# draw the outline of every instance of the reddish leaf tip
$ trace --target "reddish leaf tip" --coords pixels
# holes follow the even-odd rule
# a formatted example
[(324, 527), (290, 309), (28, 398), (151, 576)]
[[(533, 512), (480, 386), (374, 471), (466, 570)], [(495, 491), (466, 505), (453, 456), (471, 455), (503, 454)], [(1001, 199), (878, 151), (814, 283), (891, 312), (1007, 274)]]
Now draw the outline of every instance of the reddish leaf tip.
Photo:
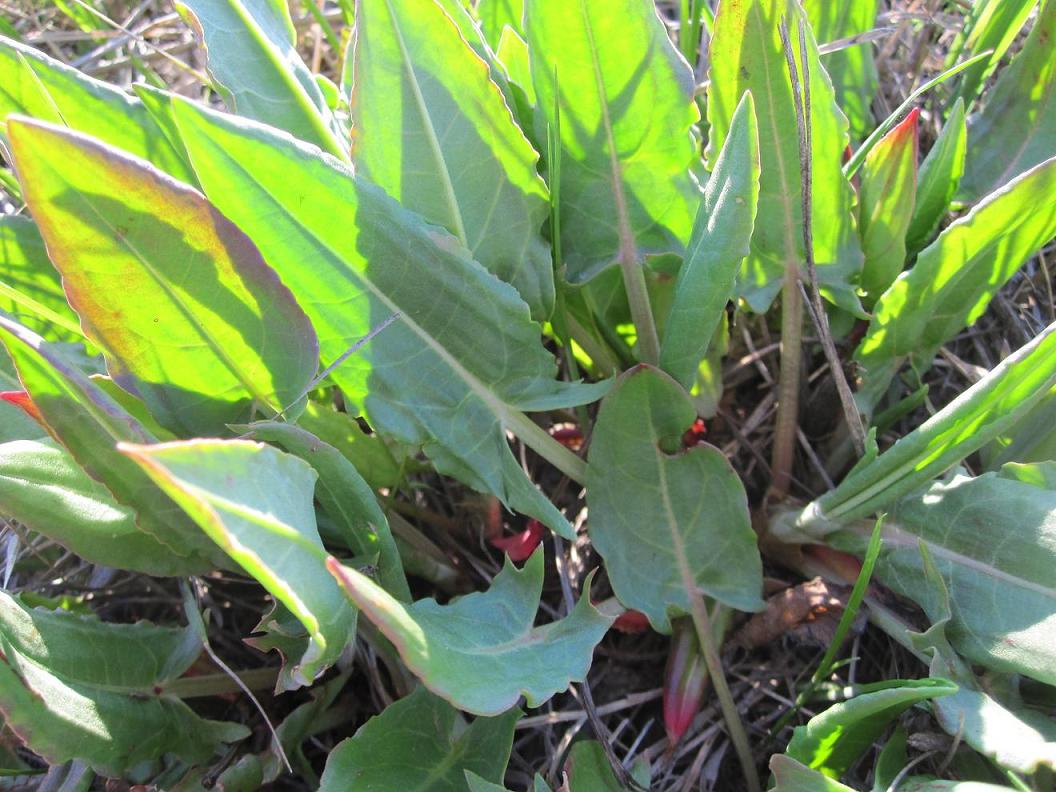
[(544, 532), (544, 528), (541, 522), (533, 518), (529, 520), (524, 531), (512, 536), (489, 539), (490, 544), (497, 549), (504, 551), (512, 562), (521, 563), (530, 558), (540, 543)]
[(44, 421), (41, 414), (26, 391), (6, 391), (0, 393), (0, 399), (21, 408), (23, 411), (37, 422), (43, 425)]

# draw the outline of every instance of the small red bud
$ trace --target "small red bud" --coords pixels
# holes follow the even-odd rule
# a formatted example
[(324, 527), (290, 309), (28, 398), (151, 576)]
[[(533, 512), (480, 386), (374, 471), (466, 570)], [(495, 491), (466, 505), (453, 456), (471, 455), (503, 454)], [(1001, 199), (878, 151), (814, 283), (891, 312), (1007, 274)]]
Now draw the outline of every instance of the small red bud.
[(489, 543), (494, 547), (505, 552), (512, 561), (519, 563), (528, 559), (540, 544), (544, 531), (543, 524), (534, 518), (528, 520), (525, 530), (513, 536), (490, 538)]
[(641, 633), (648, 629), (650, 626), (648, 619), (642, 612), (635, 610), (626, 610), (618, 617), (612, 625), (612, 628), (624, 633), (632, 634)]
[(700, 707), (708, 679), (707, 668), (699, 646), (692, 621), (687, 617), (672, 622), (673, 630), (663, 689), (663, 710), (665, 727), (670, 746), (676, 745), (689, 728)]

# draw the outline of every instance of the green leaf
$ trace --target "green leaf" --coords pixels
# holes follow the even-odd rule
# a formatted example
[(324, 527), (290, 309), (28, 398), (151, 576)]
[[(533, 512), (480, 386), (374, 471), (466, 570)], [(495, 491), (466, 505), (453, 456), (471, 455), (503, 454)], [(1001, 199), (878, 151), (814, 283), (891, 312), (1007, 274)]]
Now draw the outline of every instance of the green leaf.
[(1056, 459), (1056, 394), (1049, 393), (1018, 421), (981, 450), (980, 455), (984, 467), (989, 470), (994, 470), (1007, 463), (1017, 462), (1022, 463), (1040, 462)]
[(390, 705), (379, 715), (372, 718), (351, 737), (340, 743), (329, 755), (321, 781), (320, 792), (341, 792), (352, 789), (374, 790), (398, 789), (404, 792), (466, 792), (471, 789), (466, 780), (467, 769), (488, 782), (501, 782), (511, 753), (515, 724), (522, 714), (516, 707), (496, 717), (479, 717), (467, 726), (457, 711), (444, 700), (419, 687), (408, 696)]
[(490, 78), (487, 64), (468, 46), (451, 19), (434, 0), (358, 0), (354, 48), (352, 119), (355, 129), (354, 163), (359, 171), (409, 209), (450, 231), (484, 267), (516, 288), (540, 321), (549, 316), (554, 304), (553, 267), (539, 230), (548, 215), (547, 191), (535, 168), (538, 156), (513, 119), (500, 90)]
[(974, 781), (939, 780), (932, 778), (917, 776), (912, 776), (903, 781), (898, 788), (902, 792), (1013, 792), (1012, 787)]
[(471, 770), (465, 770), (464, 773), (469, 792), (510, 792), (502, 785), (488, 781), (482, 778)]
[[(974, 201), (1006, 184), (1014, 177), (1056, 155), (1056, 48), (1052, 45), (1056, 34), (1056, 0), (1044, 0), (1028, 39), (1011, 65), (1003, 71), (992, 89), (987, 92), (987, 103), (982, 113), (973, 119), (969, 129), (967, 165), (959, 196), (964, 201)], [(1022, 5), (1005, 0), (1001, 5)]]
[[(787, 268), (801, 266), (805, 260), (802, 233), (801, 179), (795, 105), (779, 31), (779, 20), (787, 17), (791, 44), (799, 62), (799, 22), (805, 15), (797, 0), (752, 0), (719, 6), (711, 47), (710, 87), (708, 91), (709, 163), (713, 167), (731, 127), (733, 112), (745, 91), (752, 91), (758, 114), (761, 163), (759, 208), (749, 258), (742, 275), (741, 292), (753, 311), (764, 312), (777, 294)], [(853, 313), (862, 313), (854, 288), (862, 266), (862, 254), (855, 231), (853, 189), (841, 170), (841, 157), (848, 144), (847, 120), (837, 106), (832, 85), (819, 60), (816, 43), (808, 27), (806, 43), (811, 102), (813, 241), (818, 281), (825, 297)]]
[(147, 446), (123, 444), (118, 448), (142, 467), (159, 486), (185, 510), (212, 540), (294, 614), (312, 637), (305, 652), (292, 670), (292, 682), (309, 686), (320, 673), (335, 662), (355, 633), (356, 615), (332, 578), (324, 572), (327, 554), (317, 533), (313, 503), (316, 473), (305, 461), (263, 444), (237, 440), (196, 440)]
[(964, 103), (959, 99), (951, 111), (939, 136), (920, 168), (913, 216), (906, 237), (907, 252), (912, 256), (923, 249), (950, 206), (964, 172), (967, 140)]
[(699, 165), (698, 143), (693, 134), (700, 115), (693, 98), (695, 88), (691, 70), (675, 48), (651, 0), (525, 0), (525, 16), (532, 77), (542, 118), (554, 130), (560, 128), (561, 188), (560, 214), (562, 255), (570, 282), (581, 284), (615, 262), (622, 247), (627, 253), (681, 252), (688, 241), (701, 197), (693, 172)]
[[(968, 69), (959, 80), (953, 98), (965, 101), (970, 106), (1017, 37), (1037, 3), (1037, 0), (977, 0), (969, 12), (969, 17), (964, 23), (970, 29), (964, 45), (972, 56), (990, 50), (990, 58)], [(952, 62), (953, 58), (948, 57), (948, 64)]]
[(195, 631), (156, 627), (142, 623), (130, 625), (110, 624), (66, 613), (32, 610), (0, 591), (0, 708), (7, 726), (50, 763), (58, 764), (74, 758), (87, 763), (98, 773), (121, 778), (134, 766), (170, 754), (189, 762), (207, 761), (222, 744), (244, 739), (250, 732), (243, 725), (201, 719), (178, 699), (156, 692), (157, 687), (183, 673), (199, 654), (200, 648)]
[[(907, 744), (908, 732), (902, 725), (896, 725), (890, 736), (885, 743), (877, 758), (874, 774), (872, 792), (886, 792), (896, 780), (908, 763)], [(958, 694), (954, 693), (949, 696), (942, 697), (936, 701), (948, 700)]]
[(138, 466), (115, 449), (116, 442), (153, 443), (157, 438), (55, 347), (19, 325), (0, 317), (0, 340), (13, 360), (24, 388), (41, 414), (49, 432), (66, 447), (77, 462), (92, 478), (106, 486), (118, 502), (131, 508), (135, 513), (137, 526), (177, 554), (207, 566), (227, 566), (227, 558), (199, 530), (176, 503), (162, 493)]
[(176, 7), (195, 29), (207, 50), (210, 73), (217, 82), (226, 104), (233, 112), (279, 127), (341, 159), (348, 160), (349, 136), (330, 110), (313, 74), (301, 59), (296, 49), (296, 33), (291, 20), (287, 3), (283, 0), (177, 0)]
[(68, 306), (59, 276), (48, 257), (46, 248), (35, 223), (27, 218), (16, 216), (0, 217), (0, 311), (38, 333), (59, 341), (78, 341), (83, 339), (76, 315)]
[(533, 627), (543, 583), (543, 552), (538, 549), (518, 571), (508, 559), (503, 570), (495, 577), (488, 592), (472, 593), (443, 606), (428, 598), (406, 607), (362, 574), (333, 560), (327, 564), (350, 598), (396, 646), (405, 664), (429, 689), (466, 712), (491, 716), (507, 711), (524, 694), (529, 707), (538, 707), (572, 682), (584, 680), (594, 648), (615, 618), (601, 614), (589, 601), (589, 577), (579, 602), (567, 617), (541, 627)]
[(963, 617), (954, 617), (949, 591), (952, 584), (960, 597), (960, 585), (957, 579), (941, 572), (939, 566), (947, 567), (930, 543), (921, 542), (918, 555), (919, 587), (928, 586), (927, 599), (933, 626), (922, 634), (910, 633), (909, 638), (913, 647), (923, 653), (931, 653), (930, 673), (933, 677), (942, 676), (955, 681), (959, 688), (955, 695), (931, 701), (933, 713), (942, 728), (1000, 765), (1018, 772), (1033, 774), (1041, 765), (1056, 768), (1056, 722), (1041, 712), (1013, 704), (1007, 705), (998, 701), (993, 677), (988, 691), (984, 691), (968, 664), (955, 653), (948, 640), (947, 630), (952, 628), (955, 633), (962, 631)]
[(740, 610), (760, 609), (762, 580), (761, 562), (749, 517), (747, 497), (739, 478), (719, 449), (706, 444), (682, 448), (681, 437), (697, 417), (690, 399), (676, 382), (656, 369), (641, 365), (622, 375), (601, 406), (590, 447), (587, 486), (591, 542), (604, 559), (611, 584), (622, 605), (645, 612), (653, 628), (667, 634), (671, 629), (669, 616), (690, 613), (690, 596), (686, 586), (690, 582), (704, 593)]
[[(573, 745), (566, 763), (570, 792), (623, 792), (624, 787), (616, 778), (601, 744), (593, 740), (580, 740)], [(644, 789), (649, 789), (651, 777), (651, 768), (647, 759), (640, 757), (630, 769), (630, 776)]]
[(880, 140), (868, 153), (861, 174), (860, 232), (865, 259), (860, 286), (873, 300), (889, 287), (904, 267), (906, 258), (905, 238), (912, 218), (916, 197), (919, 111), (915, 109), (903, 121)]
[(316, 402), (310, 401), (296, 423), (336, 449), (351, 462), (373, 489), (396, 487), (403, 480), (402, 471), (391, 450), (377, 434), (367, 434), (353, 416)]
[(856, 466), (834, 490), (811, 504), (790, 523), (772, 527), (776, 532), (790, 538), (797, 534), (803, 542), (822, 536), (838, 527), (839, 522), (863, 518), (888, 507), (907, 495), (928, 486), (935, 477), (943, 473), (1013, 425), (1056, 386), (1056, 327), (1056, 323), (1041, 333), (1037, 338), (1000, 363), (985, 377), (915, 430), (898, 441), (885, 452)]
[(0, 513), (54, 540), (86, 560), (97, 564), (162, 576), (179, 576), (204, 573), (213, 567), (208, 562), (182, 557), (137, 527), (131, 510), (117, 503), (105, 487), (89, 477), (66, 451), (50, 441), (19, 440), (0, 445)]
[(772, 792), (855, 792), (851, 788), (825, 776), (821, 773), (805, 766), (789, 756), (782, 754), (773, 755), (770, 761), (770, 768), (776, 780), (776, 785)]
[(941, 346), (980, 317), (995, 294), (1030, 256), (1056, 235), (1056, 156), (1019, 177), (984, 200), (969, 213), (945, 229), (938, 239), (920, 254), (914, 267), (899, 277), (877, 302), (870, 326), (854, 356), (864, 370), (863, 384), (859, 390), (860, 407), (868, 413), (875, 405), (906, 358), (919, 373), (927, 369)]
[(351, 462), (336, 449), (304, 429), (280, 422), (258, 422), (246, 427), (232, 427), (237, 431), (246, 431), (257, 439), (277, 444), (311, 465), (319, 476), (316, 496), (325, 511), (342, 529), (341, 533), (353, 555), (365, 558), (378, 557), (378, 579), (382, 586), (397, 599), (409, 602), (411, 597), (399, 554), (387, 520), (370, 487)]
[(193, 434), (222, 434), (225, 424), (246, 418), (254, 407), (279, 411), (300, 397), (317, 369), (317, 342), (310, 322), (249, 239), (194, 190), (172, 181), (147, 163), (59, 127), (12, 119), (8, 126), (15, 162), (25, 186), (25, 194), (63, 281), (70, 304), (80, 316), (87, 335), (104, 351), (112, 375), (122, 386), (141, 397), (162, 425)]
[(837, 703), (810, 719), (807, 724), (796, 728), (786, 750), (788, 756), (831, 778), (840, 778), (861, 755), (879, 738), (890, 722), (894, 720), (904, 711), (921, 702), (955, 693), (958, 686), (942, 678), (918, 680), (893, 680), (866, 686), (866, 690), (848, 701)]
[(520, 37), (524, 37), (523, 19), (525, 0), (478, 0), (475, 9), (476, 16), (479, 21), (481, 30), (486, 40), (498, 49), (504, 27), (508, 26)]
[[(848, 119), (851, 138), (861, 141), (873, 128), (873, 118), (870, 106), (878, 84), (878, 76), (873, 55), (873, 44), (866, 42), (821, 56), (821, 64), (829, 75), (835, 91), (837, 103)], [(821, 42), (832, 42), (870, 31), (877, 24), (878, 0), (847, 0), (843, 2), (832, 2), (828, 0), (804, 0), (803, 6), (817, 40)]]
[(745, 94), (734, 116), (729, 134), (704, 191), (703, 201), (698, 211), (684, 262), (678, 272), (673, 303), (664, 326), (660, 366), (688, 389), (694, 382), (699, 364), (706, 356), (713, 337), (725, 315), (725, 308), (733, 293), (736, 276), (749, 250), (759, 196), (759, 144), (754, 104), (750, 94)]
[[(951, 603), (952, 617), (946, 631), (955, 648), (972, 661), (998, 670), (1026, 674), (1051, 684), (1056, 683), (1056, 589), (1051, 571), (1056, 567), (1056, 491), (994, 473), (989, 473), (973, 478), (958, 474), (947, 482), (937, 482), (921, 494), (908, 497), (892, 507), (883, 527), (883, 544), (876, 574), (886, 585), (920, 603), (934, 623), (942, 618), (945, 608), (922, 573), (919, 546), (922, 542), (954, 597)], [(857, 522), (827, 539), (854, 550), (862, 541), (866, 526)]]
[[(538, 449), (551, 440), (520, 410), (547, 410), (596, 400), (609, 384), (587, 386), (555, 382), (555, 361), (540, 343), (539, 328), (515, 292), (450, 245), (451, 239), (328, 159), (269, 130), (181, 102), (175, 108), (193, 160), (202, 171), (210, 199), (251, 236), (303, 306), (320, 335), (322, 360), (333, 361), (396, 312), (401, 316), (332, 373), (353, 411), (361, 411), (377, 430), (410, 445), (422, 445), (440, 472), (455, 476), (479, 491), (495, 494), (511, 508), (536, 518), (569, 537), (572, 529), (550, 501), (531, 484), (511, 452), (504, 432), (510, 430)], [(578, 477), (580, 461), (574, 458), (561, 470)]]
[(183, 182), (195, 184), (196, 178), (179, 149), (173, 146), (142, 103), (114, 87), (89, 77), (33, 48), (0, 37), (0, 122), (13, 113), (19, 113), (87, 133), (131, 154), (149, 160), (158, 168)]

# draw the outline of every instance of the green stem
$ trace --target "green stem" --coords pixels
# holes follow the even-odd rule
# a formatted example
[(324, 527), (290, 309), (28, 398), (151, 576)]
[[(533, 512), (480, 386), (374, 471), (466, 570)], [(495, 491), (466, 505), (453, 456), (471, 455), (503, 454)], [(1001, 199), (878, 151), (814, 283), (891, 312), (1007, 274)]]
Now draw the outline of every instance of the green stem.
[(537, 454), (549, 462), (570, 479), (581, 485), (585, 484), (586, 464), (583, 460), (552, 437), (522, 412), (511, 412), (506, 417), (506, 426)]
[(621, 243), (619, 260), (632, 318), (636, 331), (640, 361), (658, 367), (660, 358), (660, 343), (650, 302), (643, 268), (635, 253), (633, 239), (628, 244), (626, 240)]
[(771, 494), (772, 500), (782, 500), (789, 490), (798, 422), (802, 337), (803, 304), (798, 279), (798, 267), (790, 261), (786, 266), (782, 295), (782, 314), (780, 360), (777, 413), (771, 461), (772, 473)]
[[(233, 693), (241, 693), (242, 689), (232, 677), (224, 673), (217, 673), (190, 677), (181, 677), (163, 686), (162, 694), (183, 698), (201, 698)], [(273, 690), (279, 670), (276, 666), (239, 671), (235, 673), (245, 687), (255, 691)]]
[(319, 25), (333, 50), (338, 57), (342, 54), (342, 50), (339, 38), (335, 32), (332, 26), (314, 0), (305, 0), (304, 4), (311, 15)]

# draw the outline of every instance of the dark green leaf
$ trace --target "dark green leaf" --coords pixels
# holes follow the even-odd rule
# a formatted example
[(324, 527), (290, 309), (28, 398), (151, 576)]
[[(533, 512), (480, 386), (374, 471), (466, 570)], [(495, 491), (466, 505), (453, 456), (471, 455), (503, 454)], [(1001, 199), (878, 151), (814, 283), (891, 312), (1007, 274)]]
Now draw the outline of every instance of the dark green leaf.
[(967, 136), (964, 103), (959, 100), (953, 107), (939, 136), (920, 168), (915, 205), (911, 222), (906, 237), (907, 253), (914, 255), (924, 248), (942, 218), (946, 213), (959, 186), (964, 171)]

